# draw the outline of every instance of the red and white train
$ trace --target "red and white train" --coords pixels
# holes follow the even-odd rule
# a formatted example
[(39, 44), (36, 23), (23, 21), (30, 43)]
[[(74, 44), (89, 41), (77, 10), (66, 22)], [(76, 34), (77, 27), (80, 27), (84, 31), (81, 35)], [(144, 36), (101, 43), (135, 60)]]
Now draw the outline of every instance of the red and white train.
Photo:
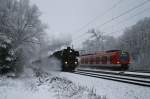
[(89, 68), (104, 69), (119, 70), (127, 70), (129, 67), (130, 61), (131, 63), (131, 58), (130, 54), (126, 51), (118, 50), (110, 50), (108, 51), (100, 51), (90, 54), (86, 54), (80, 55), (79, 68)]

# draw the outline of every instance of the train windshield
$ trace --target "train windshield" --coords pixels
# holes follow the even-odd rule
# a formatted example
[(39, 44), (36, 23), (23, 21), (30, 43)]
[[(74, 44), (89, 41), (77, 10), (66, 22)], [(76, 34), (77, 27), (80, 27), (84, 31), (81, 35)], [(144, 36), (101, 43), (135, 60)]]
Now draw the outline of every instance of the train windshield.
[(121, 61), (128, 61), (129, 59), (129, 54), (126, 52), (121, 52), (121, 56), (120, 57)]

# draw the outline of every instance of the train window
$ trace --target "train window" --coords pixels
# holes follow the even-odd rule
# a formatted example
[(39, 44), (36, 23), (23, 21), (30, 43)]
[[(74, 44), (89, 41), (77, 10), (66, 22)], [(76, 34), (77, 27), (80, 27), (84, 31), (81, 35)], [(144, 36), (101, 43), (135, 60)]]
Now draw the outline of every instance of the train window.
[(85, 64), (85, 56), (83, 59), (83, 64)]
[(88, 58), (85, 58), (85, 64), (89, 63), (88, 62)]
[(96, 63), (100, 62), (100, 57), (96, 57)]
[(92, 55), (90, 58), (90, 64), (92, 64), (94, 60), (94, 57)]
[(129, 59), (129, 54), (126, 52), (122, 52), (120, 57), (121, 59), (121, 61), (128, 61)]
[(84, 64), (84, 59), (86, 58), (81, 58), (81, 63)]
[(110, 62), (114, 61), (111, 59), (113, 59), (111, 55), (110, 58)]
[(87, 58), (87, 64), (89, 64), (90, 60), (90, 58)]
[(107, 56), (102, 56), (102, 60), (101, 58), (102, 63), (107, 63)]
[(84, 56), (84, 65), (86, 62), (86, 58)]

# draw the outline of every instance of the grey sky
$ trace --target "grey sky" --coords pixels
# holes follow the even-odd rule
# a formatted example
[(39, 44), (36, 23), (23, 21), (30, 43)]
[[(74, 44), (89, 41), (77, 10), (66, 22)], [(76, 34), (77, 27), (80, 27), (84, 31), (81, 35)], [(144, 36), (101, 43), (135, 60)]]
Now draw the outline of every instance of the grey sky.
[[(150, 2), (126, 15), (119, 18), (112, 22), (101, 27), (99, 27), (101, 24), (109, 20), (113, 17), (117, 16), (122, 13), (131, 8), (147, 0), (122, 0), (121, 3), (107, 13), (104, 13), (109, 9), (117, 2), (120, 0), (31, 0), (31, 2), (36, 4), (39, 8), (42, 13), (41, 19), (42, 19), (44, 23), (48, 24), (48, 28), (47, 32), (51, 35), (52, 34), (59, 36), (69, 35), (72, 36), (75, 46), (79, 47), (78, 46), (82, 43), (79, 41), (81, 41), (85, 40), (87, 36), (81, 34), (84, 34), (88, 29), (92, 28), (96, 28), (104, 32), (114, 36), (121, 34), (123, 28), (130, 26), (136, 23), (138, 20), (150, 15), (150, 9), (141, 14), (138, 15), (129, 20), (127, 20), (129, 18), (137, 13), (142, 11), (145, 9), (150, 8)], [(100, 16), (98, 18), (86, 27), (84, 28), (80, 31), (78, 31), (79, 29), (90, 21), (94, 19), (96, 16)], [(123, 20), (125, 20), (127, 21), (123, 21)], [(76, 38), (80, 37), (79, 38), (79, 39)]]

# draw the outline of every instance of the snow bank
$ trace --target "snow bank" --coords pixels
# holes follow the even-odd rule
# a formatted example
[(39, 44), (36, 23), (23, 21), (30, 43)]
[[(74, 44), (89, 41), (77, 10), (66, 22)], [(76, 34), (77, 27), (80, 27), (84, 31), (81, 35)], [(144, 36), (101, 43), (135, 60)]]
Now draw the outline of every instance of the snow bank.
[(149, 87), (145, 87), (136, 85), (129, 84), (115, 81), (108, 80), (97, 78), (86, 76), (76, 74), (68, 73), (62, 73), (60, 74), (63, 78), (64, 77), (70, 80), (76, 84), (79, 84), (81, 86), (88, 86), (88, 88), (93, 88), (97, 91), (95, 91), (97, 95), (101, 96), (105, 96), (109, 99), (149, 99), (150, 95), (150, 89)]
[(6, 78), (8, 79), (4, 78), (6, 79), (1, 79), (0, 82), (0, 99), (56, 99), (56, 97), (54, 97), (54, 93), (51, 92), (45, 89), (47, 88), (46, 86), (42, 88), (39, 87), (39, 88), (34, 84), (36, 84), (34, 79), (12, 79), (8, 78), (10, 79)]
[(0, 77), (0, 99), (106, 99), (106, 97), (97, 96), (95, 91), (94, 89), (90, 89), (86, 87), (83, 87), (77, 84), (75, 84), (71, 81), (63, 77), (60, 77), (59, 73), (52, 74), (48, 73), (43, 73), (37, 77), (34, 77), (36, 76), (26, 78), (24, 77), (16, 79), (13, 79), (4, 77)]
[(71, 81), (63, 77), (60, 77), (60, 75), (58, 76), (59, 75), (55, 76), (51, 76), (51, 77), (47, 75), (47, 76), (45, 75), (41, 75), (43, 76), (39, 77), (38, 84), (38, 86), (42, 86), (45, 85), (49, 86), (49, 90), (52, 90), (55, 94), (55, 96), (59, 99), (106, 99), (106, 97), (104, 96), (97, 96), (94, 89), (90, 89), (86, 87), (83, 87), (77, 84), (75, 84)]

